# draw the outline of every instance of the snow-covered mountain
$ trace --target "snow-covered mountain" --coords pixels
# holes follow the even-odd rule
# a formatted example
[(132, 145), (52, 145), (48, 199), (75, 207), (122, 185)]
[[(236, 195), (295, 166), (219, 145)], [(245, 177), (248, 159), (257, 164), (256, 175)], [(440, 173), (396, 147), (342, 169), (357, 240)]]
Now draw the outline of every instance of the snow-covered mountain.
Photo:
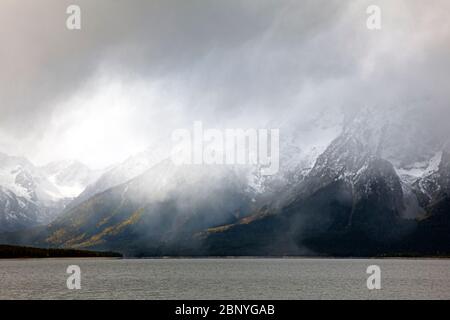
[(195, 165), (177, 166), (167, 159), (154, 166), (143, 174), (128, 181), (94, 196), (80, 205), (70, 209), (49, 225), (33, 243), (37, 245), (83, 247), (108, 247), (113, 243), (118, 246), (135, 249), (134, 254), (148, 250), (156, 250), (160, 247), (176, 243), (182, 243), (185, 238), (189, 239), (192, 233), (197, 232), (209, 227), (235, 222), (253, 209), (253, 194), (248, 188), (246, 177), (233, 168), (226, 166), (201, 166)]
[(70, 203), (70, 207), (74, 207), (79, 204), (95, 195), (103, 192), (111, 188), (124, 183), (142, 174), (154, 166), (170, 156), (170, 145), (168, 144), (161, 147), (151, 147), (144, 151), (135, 155), (131, 156), (123, 162), (117, 165), (112, 166), (106, 170), (89, 184), (87, 184), (83, 191)]
[[(272, 176), (262, 176), (258, 166), (188, 165), (175, 166), (168, 157), (168, 151), (152, 148), (107, 171), (75, 200), (60, 217), (32, 236), (20, 237), (25, 244), (79, 247), (121, 251), (128, 254), (161, 255), (169, 254), (260, 255), (308, 254), (312, 252), (337, 255), (371, 255), (404, 252), (432, 253), (448, 249), (450, 224), (450, 153), (443, 139), (438, 139), (430, 127), (422, 126), (421, 115), (410, 108), (380, 112), (367, 108), (342, 122), (319, 118), (311, 121), (306, 131), (292, 126), (280, 125), (280, 171)], [(35, 181), (25, 174), (21, 174), (18, 183), (22, 188), (34, 190)]]
[[(179, 165), (175, 165), (170, 158), (170, 142), (161, 148), (154, 147), (132, 157), (108, 170), (97, 180), (86, 188), (84, 192), (68, 206), (63, 215), (48, 226), (45, 238), (49, 240), (45, 245), (102, 247), (103, 243), (116, 242), (116, 236), (131, 232), (140, 234), (135, 240), (140, 243), (149, 236), (153, 247), (185, 236), (189, 237), (194, 232), (226, 223), (232, 223), (250, 213), (253, 209), (270, 201), (280, 193), (299, 181), (311, 170), (317, 157), (341, 130), (341, 123), (323, 124), (323, 118), (318, 117), (308, 132), (308, 138), (294, 126), (281, 128), (280, 149), (280, 171), (273, 176), (261, 176), (259, 166), (247, 165)], [(154, 230), (147, 234), (147, 229)]]
[(58, 161), (56, 162), (52, 162), (44, 166), (39, 168), (43, 175), (57, 188), (58, 192), (53, 195), (56, 199), (61, 198), (74, 198), (80, 195), (88, 185), (95, 182), (103, 171), (94, 171), (90, 169), (85, 165), (77, 161)]
[(273, 122), (266, 125), (266, 127), (275, 128), (279, 128), (280, 132), (279, 159), (279, 170), (276, 174), (267, 176), (261, 175), (261, 168), (257, 165), (244, 168), (236, 168), (245, 174), (247, 177), (249, 188), (263, 199), (269, 199), (275, 197), (280, 197), (280, 194), (300, 183), (312, 169), (319, 155), (323, 153), (330, 143), (342, 132), (343, 126), (343, 116), (335, 112), (326, 114), (320, 113), (308, 119), (300, 126), (288, 121), (282, 122)]
[(0, 231), (11, 231), (28, 227), (37, 224), (40, 218), (40, 209), (36, 203), (28, 198), (16, 194), (7, 188), (0, 186)]
[(49, 222), (57, 216), (73, 198), (79, 195), (89, 183), (96, 179), (96, 173), (79, 163), (66, 161), (52, 163), (43, 167), (37, 167), (25, 158), (10, 156), (0, 152), (0, 230), (7, 231)]
[[(450, 210), (450, 153), (445, 147), (445, 138), (435, 136), (433, 128), (424, 124), (424, 115), (411, 108), (398, 108), (386, 113), (367, 109), (347, 120), (341, 134), (329, 144), (303, 179), (287, 191), (285, 196), (275, 205), (258, 210), (251, 219), (243, 219), (235, 224), (225, 227), (212, 228), (202, 234), (204, 252), (211, 254), (308, 254), (312, 252), (339, 255), (370, 255), (391, 252), (449, 252)], [(238, 247), (238, 243), (246, 243), (247, 247)]]

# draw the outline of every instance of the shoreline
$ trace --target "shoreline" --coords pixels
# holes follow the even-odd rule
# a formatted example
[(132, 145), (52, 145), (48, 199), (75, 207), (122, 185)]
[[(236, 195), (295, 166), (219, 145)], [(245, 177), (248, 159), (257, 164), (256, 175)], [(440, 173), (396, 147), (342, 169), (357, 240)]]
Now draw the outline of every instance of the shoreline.
[(114, 260), (450, 260), (449, 256), (442, 257), (438, 256), (432, 257), (428, 256), (424, 257), (397, 257), (399, 256), (391, 257), (339, 257), (307, 256), (201, 256), (203, 257), (195, 256), (177, 256), (155, 257), (128, 257), (106, 256), (50, 256), (46, 257), (38, 256), (35, 257), (31, 256), (25, 257), (0, 257), (0, 261), (5, 260), (22, 260), (43, 259), (47, 260), (52, 259), (58, 260), (63, 259), (78, 259)]
[(370, 257), (357, 257), (351, 256), (347, 257), (333, 256), (165, 256), (157, 257), (159, 256), (151, 257), (133, 257), (122, 257), (121, 259), (127, 260), (138, 259), (152, 259), (156, 260), (183, 259), (225, 259), (223, 260), (230, 259), (230, 260), (237, 259), (288, 259), (301, 259), (305, 260), (310, 259), (318, 260), (320, 259), (327, 260), (325, 259), (336, 260), (359, 260), (376, 259), (381, 260), (385, 259), (393, 260), (397, 259), (402, 260), (450, 260), (450, 256), (419, 256), (415, 257), (407, 256), (390, 256), (376, 257), (378, 256)]
[(121, 258), (124, 256), (122, 254), (115, 252), (107, 251), (109, 252), (95, 251), (74, 249), (48, 248), (40, 248), (36, 247), (24, 246), (6, 245), (0, 244), (0, 260), (5, 259), (34, 259), (57, 258)]

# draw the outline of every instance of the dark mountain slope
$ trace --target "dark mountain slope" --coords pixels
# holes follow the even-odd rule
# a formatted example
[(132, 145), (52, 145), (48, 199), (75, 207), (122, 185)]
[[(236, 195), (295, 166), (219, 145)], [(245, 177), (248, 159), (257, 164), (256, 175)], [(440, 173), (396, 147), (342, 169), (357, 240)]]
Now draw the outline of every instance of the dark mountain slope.
[(130, 255), (156, 255), (177, 252), (185, 245), (190, 248), (196, 243), (187, 240), (195, 233), (216, 226), (235, 222), (252, 210), (252, 196), (244, 180), (233, 170), (227, 167), (175, 166), (169, 161), (164, 161), (137, 178), (99, 194), (71, 209), (45, 228), (36, 229), (28, 234), (10, 234), (7, 238), (15, 243), (25, 243), (41, 246), (83, 248), (92, 248), (106, 250), (114, 249)]
[[(247, 247), (261, 254), (283, 255), (288, 254), (307, 254), (311, 252), (318, 254), (345, 255), (372, 255), (392, 250), (406, 236), (414, 229), (415, 222), (401, 218), (404, 207), (401, 183), (393, 167), (389, 162), (378, 157), (358, 139), (344, 133), (332, 143), (318, 159), (314, 167), (301, 185), (294, 189), (284, 205), (278, 210), (268, 210), (256, 216), (253, 221), (240, 223), (228, 227), (209, 230), (202, 235), (204, 242), (204, 249), (207, 254), (247, 254)], [(238, 250), (241, 243), (246, 243), (246, 249)]]

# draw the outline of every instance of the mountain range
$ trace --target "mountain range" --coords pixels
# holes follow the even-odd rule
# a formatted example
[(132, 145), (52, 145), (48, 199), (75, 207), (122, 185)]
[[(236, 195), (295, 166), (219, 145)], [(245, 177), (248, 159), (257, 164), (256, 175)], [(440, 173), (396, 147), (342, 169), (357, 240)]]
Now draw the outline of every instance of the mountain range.
[[(450, 152), (446, 139), (435, 135), (434, 131), (421, 125), (423, 116), (417, 109), (407, 108), (400, 111), (380, 112), (364, 108), (356, 115), (331, 124), (320, 118), (312, 122), (310, 132), (316, 132), (316, 140), (309, 138), (306, 144), (303, 131), (296, 131), (295, 124), (281, 128), (280, 155), (280, 172), (273, 176), (261, 176), (257, 166), (175, 165), (168, 159), (167, 148), (151, 148), (97, 175), (79, 163), (55, 163), (41, 168), (35, 167), (25, 159), (1, 155), (1, 165), (0, 228), (8, 232), (0, 235), (0, 242), (37, 246), (117, 251), (132, 256), (195, 255), (319, 255), (352, 256), (395, 255), (441, 255), (450, 253)], [(29, 228), (24, 231), (14, 231), (21, 228)]]

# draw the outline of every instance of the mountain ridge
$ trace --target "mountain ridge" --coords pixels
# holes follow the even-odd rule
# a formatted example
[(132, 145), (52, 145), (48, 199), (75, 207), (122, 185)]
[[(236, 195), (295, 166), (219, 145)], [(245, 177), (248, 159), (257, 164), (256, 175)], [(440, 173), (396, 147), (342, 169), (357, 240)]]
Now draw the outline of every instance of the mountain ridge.
[[(311, 166), (311, 155), (300, 148), (295, 139), (280, 141), (288, 152), (281, 151), (287, 164), (277, 175), (263, 178), (258, 174), (258, 166), (176, 166), (168, 159), (149, 163), (146, 155), (125, 162), (116, 172), (126, 171), (127, 163), (147, 163), (148, 167), (138, 166), (143, 172), (121, 182), (114, 180), (116, 185), (105, 184), (91, 195), (68, 207), (60, 217), (45, 227), (37, 228), (24, 237), (19, 234), (10, 234), (2, 239), (47, 247), (69, 247), (119, 251), (132, 256), (189, 255), (319, 255), (356, 256), (411, 254), (437, 255), (449, 252), (450, 208), (450, 156), (443, 143), (427, 144), (430, 136), (417, 128), (420, 117), (407, 115), (403, 116), (377, 115), (361, 113), (346, 123), (335, 138), (317, 154)], [(119, 177), (113, 169), (105, 177)], [(401, 122), (405, 117), (409, 119), (406, 126)], [(164, 155), (155, 151), (156, 158)], [(412, 135), (416, 141), (410, 141)]]

